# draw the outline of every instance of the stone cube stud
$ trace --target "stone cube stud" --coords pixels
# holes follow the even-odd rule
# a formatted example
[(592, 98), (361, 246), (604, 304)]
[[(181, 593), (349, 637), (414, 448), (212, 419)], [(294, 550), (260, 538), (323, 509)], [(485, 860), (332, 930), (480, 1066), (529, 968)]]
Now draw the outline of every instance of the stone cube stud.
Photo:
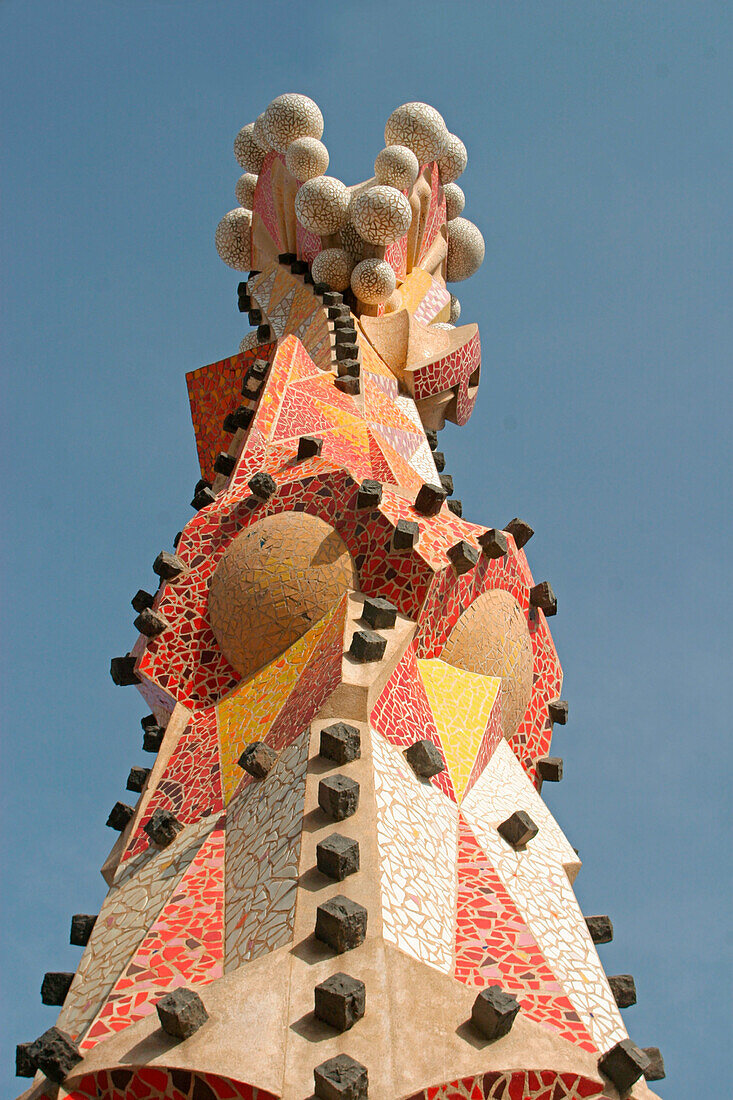
[(199, 995), (194, 990), (187, 988), (179, 988), (161, 998), (156, 1004), (156, 1008), (162, 1029), (172, 1037), (184, 1040), (193, 1035), (208, 1019), (208, 1014)]
[(366, 1067), (343, 1053), (317, 1066), (314, 1070), (314, 1093), (317, 1100), (367, 1100), (368, 1092), (368, 1075)]
[(557, 699), (548, 703), (548, 714), (552, 722), (563, 725), (567, 723), (568, 718), (569, 706), (567, 700)]
[(277, 761), (277, 753), (264, 742), (253, 742), (245, 748), (238, 761), (240, 767), (254, 778), (265, 779)]
[(457, 575), (462, 575), (474, 568), (478, 561), (479, 555), (479, 550), (464, 540), (459, 540), (447, 550), (447, 556), (451, 563)]
[(414, 502), (414, 507), (416, 511), (425, 516), (432, 516), (437, 514), (448, 495), (442, 485), (436, 485), (428, 483), (424, 483), (421, 487)]
[(445, 766), (443, 758), (437, 746), (431, 741), (427, 739), (422, 739), (409, 746), (403, 753), (409, 765), (418, 777), (426, 779), (438, 774), (444, 770)]
[(97, 919), (97, 915), (85, 914), (75, 914), (72, 918), (70, 932), (70, 944), (78, 946), (85, 946), (88, 942)]
[(346, 764), (361, 756), (361, 737), (359, 729), (345, 722), (338, 722), (325, 727), (320, 731), (320, 746), (319, 750), (321, 757), (332, 761), (340, 765)]
[(315, 935), (317, 939), (331, 947), (336, 953), (341, 954), (358, 946), (365, 941), (367, 926), (367, 910), (361, 905), (343, 895), (337, 895), (318, 906), (316, 916)]
[(340, 881), (359, 870), (360, 863), (359, 850), (359, 845), (356, 840), (334, 833), (317, 844), (316, 851), (317, 866), (319, 871), (331, 878)]
[(47, 972), (44, 976), (41, 989), (42, 1004), (58, 1006), (63, 1005), (74, 977), (74, 972)]
[(397, 610), (388, 600), (376, 597), (366, 597), (363, 605), (361, 618), (374, 630), (391, 629), (395, 626)]
[(60, 1085), (76, 1064), (83, 1059), (76, 1044), (67, 1033), (55, 1026), (50, 1028), (39, 1037), (31, 1046), (30, 1055), (38, 1069), (50, 1080)]
[(563, 776), (563, 760), (559, 757), (551, 757), (548, 756), (537, 759), (537, 771), (541, 779), (548, 782), (558, 782), (562, 780)]
[(340, 1032), (348, 1030), (365, 1015), (365, 986), (363, 982), (341, 972), (332, 976), (322, 983), (315, 987), (315, 1016)]
[(625, 1008), (633, 1006), (637, 1001), (636, 989), (634, 979), (631, 974), (621, 974), (608, 977), (609, 984), (613, 995), (619, 1008)]
[(601, 1057), (598, 1063), (599, 1070), (608, 1077), (621, 1093), (630, 1088), (643, 1074), (648, 1069), (650, 1061), (646, 1054), (629, 1039), (624, 1039), (619, 1042)]
[(543, 581), (531, 588), (529, 594), (530, 605), (541, 609), (548, 617), (557, 613), (557, 599), (549, 582)]
[(381, 483), (373, 479), (364, 479), (359, 486), (357, 494), (357, 508), (376, 508), (379, 504), (382, 498), (382, 487)]
[(529, 524), (515, 516), (503, 529), (512, 535), (518, 549), (521, 549), (532, 537), (534, 533), (533, 529)]
[(510, 845), (516, 849), (524, 847), (528, 842), (536, 836), (539, 830), (537, 826), (526, 811), (518, 810), (497, 827), (497, 831)]
[(153, 813), (143, 828), (152, 841), (161, 847), (166, 847), (172, 843), (178, 833), (183, 827), (182, 825), (171, 811), (158, 807)]
[(611, 919), (608, 915), (593, 915), (585, 918), (588, 929), (594, 944), (601, 944), (613, 941), (613, 927)]
[(417, 522), (403, 519), (400, 519), (395, 526), (392, 543), (395, 550), (410, 550), (416, 545), (419, 539), (419, 526)]
[(510, 994), (503, 991), (499, 985), (493, 985), (481, 990), (473, 1004), (471, 1016), (472, 1021), (477, 1030), (486, 1038), (490, 1040), (496, 1040), (508, 1034), (511, 1029), (520, 1006), (516, 999)]
[(370, 663), (380, 661), (384, 655), (387, 640), (379, 634), (370, 629), (362, 629), (354, 632), (349, 649), (349, 655), (355, 660), (361, 663)]
[(645, 1080), (652, 1081), (662, 1080), (666, 1077), (663, 1058), (661, 1053), (658, 1047), (651, 1046), (641, 1049), (649, 1060), (649, 1067), (644, 1072)]
[(319, 805), (324, 812), (335, 821), (341, 821), (355, 813), (359, 803), (359, 784), (351, 778), (341, 774), (326, 777), (319, 783), (318, 796)]
[(478, 537), (478, 541), (484, 554), (488, 557), (494, 559), (500, 558), (504, 556), (508, 553), (508, 542), (506, 536), (503, 531), (496, 529), (489, 529)]

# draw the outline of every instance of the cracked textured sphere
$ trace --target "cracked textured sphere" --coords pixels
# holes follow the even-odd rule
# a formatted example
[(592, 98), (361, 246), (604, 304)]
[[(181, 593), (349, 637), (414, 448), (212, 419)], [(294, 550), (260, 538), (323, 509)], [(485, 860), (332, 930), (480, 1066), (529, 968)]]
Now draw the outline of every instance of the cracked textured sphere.
[(468, 158), (466, 148), (463, 142), (454, 134), (449, 134), (437, 160), (441, 181), (445, 185), (454, 181), (462, 174), (466, 167)]
[(344, 184), (336, 178), (328, 176), (320, 176), (302, 184), (295, 196), (295, 210), (298, 220), (305, 228), (322, 235), (326, 235), (337, 232), (347, 219), (350, 199), (348, 190)]
[(346, 250), (335, 248), (322, 250), (312, 263), (311, 274), (316, 283), (322, 282), (328, 284), (333, 290), (342, 291), (348, 288), (351, 274), (354, 264)]
[(454, 325), (458, 322), (461, 312), (461, 306), (459, 300), (455, 295), (451, 294), (450, 297), (450, 323)]
[(419, 164), (417, 158), (410, 148), (399, 145), (393, 145), (385, 148), (377, 156), (374, 166), (375, 177), (379, 184), (392, 186), (401, 190), (411, 190), (415, 183), (419, 172)]
[(255, 187), (258, 179), (257, 175), (249, 172), (240, 176), (235, 187), (235, 196), (239, 204), (239, 206), (249, 210), (253, 209)]
[(266, 135), (264, 127), (265, 119), (265, 113), (263, 112), (258, 116), (253, 125), (253, 138), (265, 154), (271, 150), (271, 146)]
[(461, 215), (465, 205), (465, 194), (459, 185), (455, 183), (450, 183), (443, 186), (446, 205), (446, 220), (450, 221)]
[(286, 165), (290, 173), (301, 182), (323, 175), (328, 167), (329, 161), (329, 154), (325, 145), (315, 137), (303, 137), (295, 140), (288, 147), (285, 155)]
[(230, 211), (222, 218), (217, 227), (215, 235), (215, 245), (220, 258), (229, 266), (238, 271), (250, 270), (251, 266), (251, 229), (252, 215), (250, 210), (239, 207)]
[(351, 276), (351, 287), (357, 299), (368, 305), (375, 305), (385, 302), (394, 292), (396, 285), (396, 277), (392, 268), (386, 261), (374, 258), (369, 258), (356, 265)]
[(402, 145), (412, 150), (421, 165), (436, 159), (439, 155), (448, 135), (444, 120), (437, 110), (422, 102), (410, 102), (399, 107), (390, 115), (385, 127), (385, 145)]
[(448, 245), (446, 267), (446, 280), (450, 282), (461, 281), (471, 277), (482, 264), (485, 253), (484, 239), (478, 227), (467, 219), (459, 217), (447, 222)]
[(223, 554), (212, 577), (208, 606), (210, 624), (223, 652), (234, 668), (246, 678), (285, 651), (335, 607), (344, 593), (358, 584), (358, 578), (347, 547), (337, 532), (322, 520), (306, 513), (282, 513), (261, 519), (239, 534)]
[(284, 153), (292, 142), (303, 137), (322, 138), (324, 123), (322, 114), (316, 103), (308, 97), (300, 94), (289, 93), (277, 97), (269, 104), (264, 113), (263, 129), (269, 143), (277, 152)]
[(257, 142), (254, 132), (254, 123), (249, 123), (240, 130), (234, 141), (234, 154), (238, 163), (246, 172), (258, 174), (264, 161), (265, 152)]
[(373, 245), (387, 245), (397, 240), (406, 233), (411, 223), (412, 210), (408, 199), (394, 187), (385, 185), (378, 185), (363, 192), (354, 199), (350, 211), (350, 219), (360, 236)]
[(533, 652), (526, 616), (513, 596), (504, 590), (494, 589), (479, 596), (461, 616), (454, 627), (440, 656), (442, 660), (466, 671), (502, 678), (501, 699), (502, 728), (505, 738), (511, 738), (519, 727), (531, 698), (533, 675)]

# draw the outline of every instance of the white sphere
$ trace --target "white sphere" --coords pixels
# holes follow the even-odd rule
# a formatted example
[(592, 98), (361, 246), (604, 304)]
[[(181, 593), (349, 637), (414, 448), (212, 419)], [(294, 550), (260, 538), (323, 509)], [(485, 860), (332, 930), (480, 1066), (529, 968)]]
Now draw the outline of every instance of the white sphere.
[(463, 142), (454, 134), (448, 134), (446, 141), (437, 159), (441, 182), (445, 185), (450, 183), (457, 179), (466, 168), (468, 158), (466, 148)]
[(447, 331), (452, 330), (455, 328), (454, 324), (446, 322), (434, 322), (429, 326), (431, 330), (445, 330)]
[(268, 140), (264, 128), (265, 116), (264, 112), (258, 116), (253, 125), (253, 138), (265, 154), (271, 150), (271, 146)]
[(320, 139), (323, 133), (324, 123), (322, 114), (316, 103), (308, 97), (300, 94), (289, 93), (277, 97), (269, 104), (264, 113), (263, 129), (266, 137), (272, 148), (281, 153), (285, 153), (289, 145), (299, 138), (308, 136)]
[(335, 233), (347, 220), (350, 200), (349, 191), (343, 183), (334, 177), (320, 176), (302, 184), (295, 196), (295, 211), (299, 222), (308, 230), (323, 235)]
[(252, 214), (250, 210), (239, 207), (230, 211), (222, 218), (217, 227), (215, 235), (215, 245), (220, 258), (229, 266), (239, 271), (251, 269), (251, 230)]
[(254, 131), (255, 123), (249, 123), (240, 130), (234, 141), (234, 151), (235, 157), (240, 166), (248, 173), (259, 173), (264, 162), (265, 152), (258, 143), (255, 137)]
[(402, 145), (412, 150), (421, 165), (437, 159), (447, 138), (448, 132), (443, 119), (439, 112), (427, 104), (419, 102), (410, 102), (399, 107), (389, 116), (385, 129), (385, 145)]
[(447, 222), (448, 241), (446, 271), (446, 280), (452, 282), (466, 280), (477, 271), (483, 261), (485, 253), (485, 245), (483, 237), (478, 227), (465, 218), (459, 217)]
[(235, 196), (240, 206), (249, 210), (253, 210), (254, 194), (258, 178), (256, 174), (247, 172), (240, 177), (235, 187)]
[(394, 271), (386, 261), (374, 258), (370, 258), (360, 262), (354, 269), (351, 276), (351, 287), (358, 300), (368, 305), (376, 305), (386, 301), (392, 294), (396, 287), (396, 277)]
[(385, 246), (399, 239), (409, 228), (412, 218), (412, 210), (408, 199), (394, 187), (385, 185), (377, 185), (359, 194), (352, 202), (350, 212), (350, 219), (360, 236), (371, 244)]
[(348, 288), (350, 281), (350, 276), (354, 265), (349, 255), (345, 250), (338, 248), (332, 248), (324, 250), (317, 255), (312, 264), (311, 274), (315, 283), (323, 282), (329, 285), (333, 290), (342, 291)]
[(459, 319), (461, 314), (461, 306), (459, 300), (455, 295), (451, 294), (450, 297), (450, 324), (455, 325)]
[(239, 347), (239, 352), (242, 353), (253, 349), (258, 346), (258, 339), (256, 330), (249, 333), (241, 340)]
[(405, 146), (393, 145), (385, 148), (377, 156), (374, 166), (375, 176), (379, 184), (392, 186), (401, 190), (411, 190), (417, 179), (419, 172), (419, 163), (413, 151)]
[(446, 204), (446, 220), (451, 221), (461, 214), (465, 205), (465, 196), (463, 191), (457, 183), (450, 182), (443, 187)]
[(323, 175), (328, 167), (329, 161), (329, 154), (325, 145), (317, 138), (306, 136), (295, 140), (288, 147), (285, 155), (286, 165), (290, 173), (301, 182)]

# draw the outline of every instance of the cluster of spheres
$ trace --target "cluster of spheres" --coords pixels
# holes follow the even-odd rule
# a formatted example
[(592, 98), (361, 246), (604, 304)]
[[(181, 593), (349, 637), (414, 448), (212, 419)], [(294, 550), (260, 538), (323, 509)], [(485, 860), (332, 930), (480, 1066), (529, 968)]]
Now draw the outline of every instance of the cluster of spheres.
[[(316, 103), (305, 95), (290, 93), (276, 97), (255, 121), (244, 126), (235, 137), (234, 154), (244, 172), (234, 188), (238, 206), (223, 217), (216, 230), (216, 248), (223, 261), (239, 272), (252, 268), (252, 216), (258, 177), (270, 152), (282, 155), (288, 171), (299, 183), (294, 202), (294, 215), (305, 230), (322, 238), (323, 249), (311, 265), (314, 279), (342, 292), (350, 287), (359, 302), (373, 306), (387, 301), (396, 289), (395, 271), (383, 257), (385, 248), (404, 236), (411, 227), (413, 209), (409, 197), (424, 165), (436, 162), (445, 197), (447, 228), (446, 281), (455, 282), (469, 278), (483, 262), (485, 247), (480, 230), (462, 215), (466, 197), (456, 181), (467, 165), (467, 151), (462, 141), (448, 130), (440, 113), (425, 103), (415, 102), (402, 105), (390, 114), (385, 127), (385, 145), (374, 162), (374, 179), (352, 189), (327, 172), (330, 154), (323, 142), (324, 119)], [(452, 294), (450, 325), (455, 325), (461, 312), (459, 302)]]

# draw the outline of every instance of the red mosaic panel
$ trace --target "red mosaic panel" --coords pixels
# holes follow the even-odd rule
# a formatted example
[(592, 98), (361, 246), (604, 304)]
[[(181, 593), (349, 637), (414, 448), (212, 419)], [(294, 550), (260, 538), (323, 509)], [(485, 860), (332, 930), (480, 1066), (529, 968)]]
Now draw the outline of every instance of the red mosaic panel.
[(216, 829), (202, 846), (131, 961), (113, 988), (106, 1003), (81, 1044), (81, 1049), (87, 1049), (154, 1011), (157, 1000), (165, 993), (179, 987), (206, 984), (222, 976), (224, 949), (224, 832)]
[(279, 1100), (274, 1094), (256, 1087), (211, 1073), (191, 1072), (182, 1069), (153, 1066), (135, 1068), (120, 1067), (84, 1075), (78, 1085), (66, 1094), (69, 1100)]
[(461, 1079), (428, 1088), (410, 1096), (407, 1100), (590, 1100), (594, 1098), (610, 1098), (611, 1094), (606, 1092), (602, 1083), (574, 1073), (558, 1073), (554, 1070), (494, 1072)]
[(560, 1033), (562, 1037), (594, 1053), (596, 1048), (575, 1010), (547, 964), (537, 943), (508, 892), (461, 814), (459, 818), (458, 883), (455, 977), (462, 982), (479, 987), (496, 984), (516, 996), (526, 1017)]
[(435, 161), (421, 167), (421, 173), (430, 172), (431, 198), (425, 225), (425, 229), (421, 243), (417, 265), (418, 267), (430, 249), (442, 227), (446, 222), (446, 207), (443, 189), (440, 183), (438, 167)]
[(283, 244), (281, 240), (277, 210), (277, 205), (274, 199), (272, 183), (272, 165), (278, 158), (283, 165), (285, 159), (272, 150), (266, 156), (259, 174), (253, 201), (253, 211), (262, 221), (273, 242), (275, 253), (284, 252)]
[(552, 736), (552, 724), (548, 716), (548, 702), (560, 697), (562, 686), (562, 671), (544, 613), (537, 610), (528, 620), (533, 649), (533, 684), (531, 700), (526, 713), (515, 734), (509, 743), (530, 776), (538, 784), (535, 761), (549, 752)]
[(413, 374), (415, 399), (419, 400), (457, 386), (458, 390), (456, 417), (457, 424), (462, 426), (468, 421), (476, 401), (477, 386), (469, 392), (468, 382), (481, 363), (480, 340), (478, 329), (466, 342), (463, 346), (450, 353), (416, 369)]

